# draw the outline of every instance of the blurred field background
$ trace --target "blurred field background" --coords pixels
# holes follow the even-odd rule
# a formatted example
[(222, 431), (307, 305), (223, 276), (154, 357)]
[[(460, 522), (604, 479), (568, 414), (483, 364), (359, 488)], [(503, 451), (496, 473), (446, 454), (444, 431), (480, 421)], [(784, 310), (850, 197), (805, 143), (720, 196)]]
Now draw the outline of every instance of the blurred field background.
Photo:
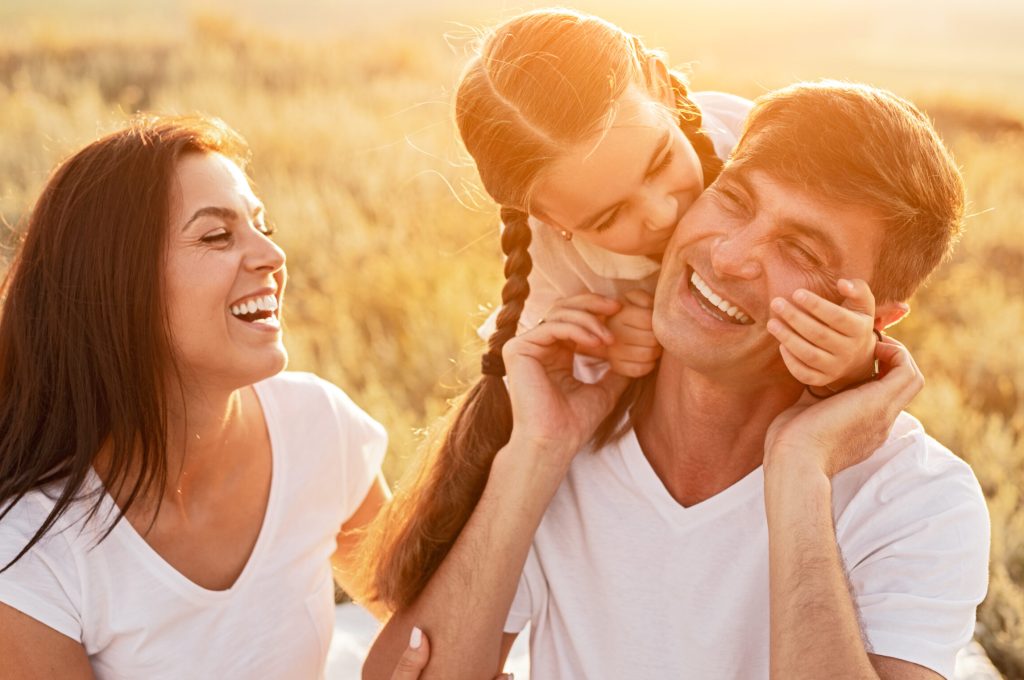
[[(413, 455), (422, 433), (476, 369), (479, 347), (472, 329), (499, 297), (501, 269), (494, 208), (483, 196), (457, 142), (450, 116), (450, 93), (477, 28), (539, 4), (460, 0), (369, 2), (313, 0), (296, 7), (268, 0), (215, 0), (204, 3), (47, 0), (4, 0), (0, 7), (0, 216), (13, 229), (4, 232), (5, 259), (48, 172), (60, 158), (140, 110), (217, 114), (245, 134), (254, 151), (253, 176), (289, 257), (290, 279), (286, 310), (291, 368), (314, 371), (342, 386), (390, 430), (393, 448), (385, 469), (393, 481)], [(871, 82), (913, 99), (932, 116), (961, 163), (969, 185), (971, 218), (956, 256), (913, 301), (914, 313), (893, 333), (911, 347), (929, 382), (911, 408), (932, 434), (972, 464), (988, 496), (993, 526), (991, 589), (979, 613), (979, 638), (1007, 678), (1024, 678), (1024, 351), (1024, 236), (1024, 4), (1009, 0), (932, 3), (861, 1), (759, 3), (754, 0), (670, 3), (580, 2), (573, 6), (605, 16), (667, 51), (677, 64), (689, 64), (695, 89), (723, 89), (750, 97), (795, 80), (834, 76)]]

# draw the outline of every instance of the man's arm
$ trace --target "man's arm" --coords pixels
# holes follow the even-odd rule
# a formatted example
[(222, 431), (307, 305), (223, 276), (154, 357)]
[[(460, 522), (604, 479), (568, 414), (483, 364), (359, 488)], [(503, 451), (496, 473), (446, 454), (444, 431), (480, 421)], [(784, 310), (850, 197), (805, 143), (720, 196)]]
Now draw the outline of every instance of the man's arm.
[(610, 410), (629, 381), (611, 372), (595, 384), (580, 383), (573, 375), (573, 355), (579, 348), (610, 344), (614, 338), (599, 318), (618, 310), (618, 302), (594, 295), (577, 297), (578, 309), (564, 308), (533, 329), (509, 341), (503, 349), (514, 425), (509, 443), (497, 453), (479, 503), (443, 562), (413, 606), (394, 614), (375, 643), (363, 668), (363, 678), (388, 678), (414, 626), (420, 626), (432, 642), (431, 658), (422, 678), (492, 678), (499, 670), (514, 636), (503, 636), (503, 628), (536, 530), (547, 507), (576, 454)]
[(491, 678), (500, 671), (515, 635), (503, 635), (503, 629), (535, 531), (564, 473), (551, 465), (560, 456), (549, 456), (538, 448), (511, 442), (496, 455), (487, 485), (475, 510), (443, 563), (413, 606), (394, 615), (381, 632), (371, 649), (363, 668), (363, 680), (389, 677), (399, 656), (405, 648), (413, 626), (419, 626), (432, 640), (431, 660), (421, 678)]
[(766, 515), (769, 535), (770, 617), (770, 676), (776, 679), (835, 677), (904, 680), (930, 680), (940, 676), (926, 668), (904, 660), (868, 654), (837, 542), (833, 521), (831, 479), (836, 473), (865, 459), (885, 437), (898, 413), (923, 386), (923, 379), (908, 352), (889, 337), (875, 349), (887, 370), (880, 380), (816, 404), (806, 398), (777, 418), (769, 430), (764, 461)]
[(810, 459), (793, 457), (766, 467), (765, 497), (769, 531), (771, 638), (771, 678), (881, 678), (889, 680), (932, 680), (942, 677), (931, 670), (907, 661), (868, 654), (836, 539), (832, 515), (830, 479)]

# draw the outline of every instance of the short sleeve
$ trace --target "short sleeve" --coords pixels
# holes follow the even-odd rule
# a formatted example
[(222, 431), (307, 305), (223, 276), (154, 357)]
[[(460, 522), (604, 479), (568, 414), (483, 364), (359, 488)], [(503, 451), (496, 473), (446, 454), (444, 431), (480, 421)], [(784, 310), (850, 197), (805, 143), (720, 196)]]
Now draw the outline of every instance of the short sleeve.
[(975, 478), (966, 465), (959, 461), (932, 476), (926, 483), (914, 486), (898, 476), (869, 491), (876, 510), (848, 531), (850, 539), (843, 550), (863, 627), (872, 653), (902, 659), (930, 668), (944, 677), (952, 677), (957, 652), (968, 643), (973, 634), (976, 608), (987, 591), (990, 524), (987, 508)]
[[(81, 607), (82, 589), (73, 550), (66, 536), (54, 527), (27, 553), (7, 570), (0, 574), (0, 601), (80, 643), (83, 635)], [(28, 542), (45, 519), (47, 512), (32, 494), (21, 499), (0, 522), (0, 567), (7, 565)]]
[(348, 520), (360, 506), (380, 470), (387, 446), (387, 435), (382, 425), (371, 417), (357, 405), (337, 386), (325, 382), (331, 409), (334, 415), (342, 444), (341, 459), (342, 476), (341, 487), (344, 493), (343, 510), (344, 521)]
[(523, 571), (520, 577), (516, 593), (504, 626), (504, 632), (518, 634), (523, 630), (546, 599), (546, 583), (536, 555), (535, 548), (531, 546)]

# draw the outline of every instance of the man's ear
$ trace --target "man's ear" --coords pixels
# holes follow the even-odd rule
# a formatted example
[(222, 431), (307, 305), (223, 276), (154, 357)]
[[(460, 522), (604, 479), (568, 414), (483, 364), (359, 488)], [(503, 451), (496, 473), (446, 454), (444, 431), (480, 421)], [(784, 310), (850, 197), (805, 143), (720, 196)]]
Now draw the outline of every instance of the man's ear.
[(894, 325), (904, 318), (910, 311), (910, 305), (904, 302), (886, 302), (877, 306), (875, 312), (875, 328), (878, 330), (883, 330)]
[(650, 80), (649, 84), (651, 95), (663, 104), (673, 110), (676, 108), (675, 94), (672, 87), (671, 78), (666, 64), (661, 58), (653, 56), (648, 58), (648, 72)]

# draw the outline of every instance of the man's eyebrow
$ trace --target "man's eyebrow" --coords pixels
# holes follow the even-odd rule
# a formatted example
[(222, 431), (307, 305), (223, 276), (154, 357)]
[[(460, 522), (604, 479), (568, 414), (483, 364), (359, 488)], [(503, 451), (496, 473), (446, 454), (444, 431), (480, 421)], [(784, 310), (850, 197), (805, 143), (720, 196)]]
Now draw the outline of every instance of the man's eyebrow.
[[(237, 221), (240, 215), (234, 209), (216, 206), (207, 206), (197, 210), (181, 229), (184, 231), (196, 220), (204, 216), (211, 216), (218, 217), (227, 221)], [(264, 205), (258, 204), (251, 212), (251, 217), (255, 219), (259, 217), (264, 211)]]
[[(646, 168), (643, 174), (643, 178), (647, 178), (653, 171), (657, 163), (659, 158), (671, 143), (671, 131), (665, 130), (659, 139), (651, 155)], [(583, 220), (573, 231), (579, 231), (591, 229), (598, 221), (602, 217), (619, 206), (619, 202), (602, 210)]]
[[(818, 243), (829, 252), (827, 254), (829, 259), (835, 259), (839, 252), (839, 247), (832, 235), (811, 223), (798, 219), (788, 218), (782, 221), (783, 226), (790, 230), (798, 233)], [(745, 173), (741, 170), (735, 170), (731, 172), (725, 172), (715, 181), (734, 185), (741, 189), (749, 198), (755, 209), (758, 202), (758, 196), (756, 190)]]

